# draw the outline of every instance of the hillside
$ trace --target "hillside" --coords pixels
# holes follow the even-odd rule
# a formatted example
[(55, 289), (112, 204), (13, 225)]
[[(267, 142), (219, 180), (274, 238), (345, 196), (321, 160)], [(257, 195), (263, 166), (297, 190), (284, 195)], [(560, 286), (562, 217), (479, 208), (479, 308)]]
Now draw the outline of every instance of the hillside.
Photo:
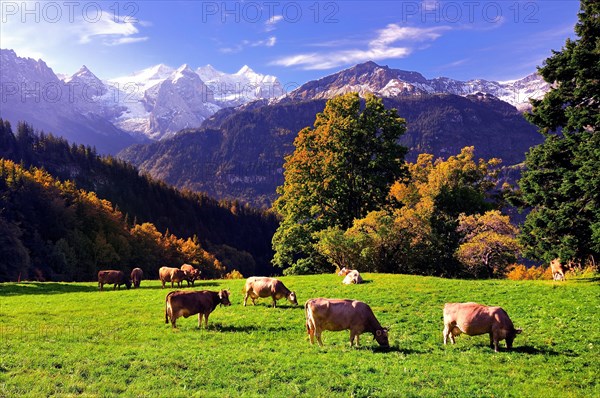
[(26, 167), (42, 167), (57, 179), (73, 181), (77, 187), (95, 193), (99, 198), (110, 201), (132, 223), (152, 222), (162, 233), (169, 232), (183, 238), (197, 236), (201, 244), (215, 254), (227, 265), (240, 269), (245, 268), (245, 273), (259, 271), (266, 274), (274, 273), (269, 262), (272, 255), (270, 240), (277, 226), (277, 219), (271, 214), (250, 208), (235, 202), (219, 201), (202, 194), (179, 191), (168, 185), (143, 175), (132, 165), (110, 157), (100, 157), (89, 147), (71, 145), (65, 140), (49, 135), (36, 136), (31, 126), (22, 123), (14, 136), (9, 123), (0, 123), (0, 157), (21, 163)]
[[(269, 207), (275, 196), (275, 188), (283, 182), (282, 167), (285, 155), (293, 152), (293, 141), (299, 130), (314, 123), (316, 113), (323, 111), (326, 100), (295, 101), (268, 105), (264, 102), (249, 104), (236, 110), (224, 109), (205, 121), (202, 129), (187, 130), (170, 139), (147, 145), (135, 145), (119, 153), (119, 157), (134, 164), (151, 175), (178, 187), (205, 192), (214, 197), (231, 199), (235, 198), (259, 206)], [(506, 166), (523, 162), (527, 149), (542, 142), (542, 138), (514, 107), (491, 96), (479, 94), (465, 97), (453, 95), (429, 95), (414, 97), (384, 98), (384, 105), (398, 109), (399, 116), (406, 118), (408, 130), (401, 142), (410, 149), (407, 160), (415, 160), (418, 154), (426, 152), (443, 157), (458, 153), (462, 147), (475, 145), (477, 157), (500, 157)]]
[[(600, 284), (592, 279), (576, 279), (561, 283), (549, 281), (470, 281), (399, 275), (365, 274), (365, 285), (344, 286), (337, 274), (280, 278), (289, 288), (296, 291), (301, 304), (311, 297), (345, 297), (367, 302), (383, 326), (389, 327), (390, 351), (380, 350), (370, 333), (362, 334), (359, 348), (349, 348), (349, 331), (323, 332), (324, 347), (311, 346), (307, 337), (303, 307), (281, 302), (276, 309), (270, 308), (268, 299), (258, 300), (257, 305), (243, 307), (241, 290), (245, 280), (221, 280), (201, 281), (196, 289), (231, 289), (231, 307), (217, 307), (210, 317), (208, 330), (198, 330), (196, 317), (178, 320), (177, 332), (164, 323), (165, 296), (170, 289), (161, 289), (158, 281), (142, 281), (141, 289), (98, 292), (95, 283), (46, 283), (0, 284), (1, 314), (3, 321), (1, 391), (5, 396), (96, 395), (111, 396), (236, 396), (292, 397), (298, 396), (415, 397), (495, 396), (500, 397), (597, 397), (600, 392), (597, 375), (600, 364), (600, 321), (597, 315), (600, 304)], [(513, 351), (507, 352), (502, 341), (499, 354), (490, 349), (488, 336), (457, 336), (455, 345), (444, 346), (442, 339), (442, 308), (445, 302), (470, 301), (502, 306), (522, 333), (515, 339)]]

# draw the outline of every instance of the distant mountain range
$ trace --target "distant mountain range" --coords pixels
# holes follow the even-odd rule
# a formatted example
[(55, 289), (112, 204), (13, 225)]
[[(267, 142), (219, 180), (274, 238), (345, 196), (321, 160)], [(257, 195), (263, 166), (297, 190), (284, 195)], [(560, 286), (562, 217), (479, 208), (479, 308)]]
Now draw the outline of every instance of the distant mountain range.
[(113, 153), (133, 143), (159, 139), (173, 135), (181, 129), (199, 127), (204, 119), (223, 108), (236, 106), (263, 98), (274, 98), (283, 95), (283, 89), (276, 77), (257, 73), (247, 66), (232, 74), (221, 72), (209, 65), (193, 70), (185, 64), (177, 69), (161, 64), (119, 78), (103, 81), (85, 66), (72, 75), (56, 75), (44, 61), (18, 57), (14, 51), (1, 49), (0, 54), (0, 77), (2, 100), (0, 116), (15, 123), (19, 120), (25, 120), (46, 131), (59, 132), (72, 141), (94, 146), (102, 153)]
[(338, 95), (350, 92), (358, 92), (361, 96), (367, 93), (372, 93), (378, 96), (390, 98), (436, 94), (450, 94), (464, 96), (479, 93), (489, 94), (516, 107), (520, 110), (525, 110), (530, 107), (529, 98), (540, 99), (549, 89), (549, 85), (536, 72), (519, 80), (504, 82), (489, 81), (480, 79), (470, 80), (465, 82), (444, 77), (432, 79), (427, 79), (417, 72), (410, 72), (378, 65), (373, 62), (366, 62), (314, 81), (309, 82), (276, 101), (319, 99), (328, 99)]
[(103, 81), (85, 66), (72, 75), (55, 74), (44, 61), (18, 57), (14, 51), (1, 49), (0, 54), (0, 75), (2, 102), (0, 116), (11, 121), (27, 120), (42, 130), (60, 132), (70, 140), (94, 146), (102, 153), (114, 153), (129, 145), (172, 136), (182, 129), (197, 128), (208, 118), (220, 110), (266, 100), (272, 103), (326, 99), (345, 92), (356, 91), (363, 95), (367, 92), (390, 98), (436, 94), (452, 94), (464, 96), (479, 92), (492, 95), (522, 110), (527, 109), (529, 98), (539, 98), (550, 88), (537, 73), (512, 82), (497, 82), (476, 79), (465, 82), (443, 77), (428, 80), (419, 73), (394, 69), (368, 62), (305, 84), (290, 93), (285, 93), (282, 84), (276, 77), (257, 73), (247, 66), (232, 74), (221, 72), (209, 65), (194, 70), (185, 64), (176, 68), (161, 64), (121, 77)]
[[(390, 87), (388, 76), (399, 76), (398, 72), (369, 62), (305, 84), (285, 97), (269, 100), (256, 101), (234, 108), (226, 108), (205, 120), (201, 128), (182, 131), (174, 137), (150, 144), (133, 146), (119, 153), (120, 157), (135, 164), (155, 177), (182, 188), (205, 192), (219, 198), (237, 198), (255, 205), (268, 207), (276, 196), (275, 188), (282, 184), (284, 156), (293, 151), (293, 141), (299, 130), (314, 123), (316, 114), (324, 109), (326, 99), (342, 93), (357, 90), (361, 93), (375, 92), (382, 96), (382, 88)], [(408, 74), (413, 83), (423, 78), (420, 74), (405, 72), (404, 90), (383, 98), (385, 106), (396, 108), (400, 116), (407, 119), (408, 132), (400, 141), (411, 149), (407, 159), (414, 160), (419, 153), (425, 152), (444, 157), (458, 153), (462, 147), (474, 145), (478, 156), (487, 158), (496, 157), (503, 159), (505, 166), (522, 162), (528, 149), (542, 141), (542, 137), (515, 107), (489, 94), (477, 93), (463, 96), (425, 92), (426, 84), (408, 83)]]

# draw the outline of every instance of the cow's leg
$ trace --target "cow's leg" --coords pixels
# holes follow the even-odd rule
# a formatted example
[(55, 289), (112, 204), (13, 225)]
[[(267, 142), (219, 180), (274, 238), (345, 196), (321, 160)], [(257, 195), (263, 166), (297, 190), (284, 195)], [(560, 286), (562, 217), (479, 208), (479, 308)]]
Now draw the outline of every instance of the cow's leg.
[(322, 348), (323, 344), (321, 337), (322, 330), (320, 328), (316, 328), (315, 332), (314, 333), (317, 338), (317, 341)]
[(448, 337), (451, 332), (449, 325), (445, 324), (443, 332), (443, 337), (444, 345), (448, 345), (447, 344)]
[(171, 287), (174, 288), (174, 283), (172, 279), (171, 282)]
[(99, 282), (98, 284), (100, 292), (101, 291), (103, 290), (103, 284)]
[(205, 329), (208, 329), (208, 321), (209, 313), (205, 313), (204, 315), (205, 323)]
[(272, 295), (273, 302), (272, 305), (273, 308), (276, 308), (276, 299), (275, 295)]
[(172, 328), (176, 328), (177, 327), (176, 325), (176, 321), (177, 319), (171, 311), (171, 320)]
[(165, 287), (165, 281), (163, 280), (161, 280), (163, 290)]
[(307, 332), (308, 332), (311, 345), (314, 345), (314, 328), (312, 328), (310, 324), (307, 321), (306, 327), (307, 325)]
[(201, 329), (202, 321), (202, 313), (198, 313), (198, 328)]
[(249, 294), (250, 293), (246, 292), (244, 298), (243, 303), (244, 307), (246, 306), (247, 302), (247, 301)]
[(493, 348), (495, 352), (499, 352), (498, 346), (499, 342), (498, 338), (492, 333), (490, 333), (490, 348)]

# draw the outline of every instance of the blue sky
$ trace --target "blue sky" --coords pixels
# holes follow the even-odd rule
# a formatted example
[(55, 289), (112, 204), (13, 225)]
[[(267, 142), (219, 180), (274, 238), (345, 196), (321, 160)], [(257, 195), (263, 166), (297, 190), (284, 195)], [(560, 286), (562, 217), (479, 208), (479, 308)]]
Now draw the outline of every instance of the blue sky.
[(60, 1), (30, 2), (2, 0), (1, 5), (0, 47), (14, 49), (18, 55), (44, 59), (57, 73), (74, 73), (83, 63), (101, 78), (117, 77), (160, 63), (176, 67), (186, 63), (194, 68), (208, 64), (231, 74), (246, 64), (258, 72), (275, 75), (285, 84), (303, 83), (368, 60), (399, 69), (418, 71), (428, 78), (443, 76), (459, 79), (483, 78), (491, 80), (510, 80), (528, 75), (551, 54), (551, 49), (560, 50), (567, 37), (573, 37), (580, 2), (574, 0), (502, 1), (443, 1), (421, 0), (399, 1), (251, 1), (232, 2), (212, 1)]

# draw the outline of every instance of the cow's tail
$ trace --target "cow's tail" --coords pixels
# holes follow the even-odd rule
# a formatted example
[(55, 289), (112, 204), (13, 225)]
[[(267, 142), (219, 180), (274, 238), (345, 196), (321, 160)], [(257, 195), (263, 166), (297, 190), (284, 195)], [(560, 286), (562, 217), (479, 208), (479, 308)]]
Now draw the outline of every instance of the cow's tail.
[(168, 324), (169, 322), (169, 316), (170, 304), (169, 299), (171, 295), (174, 292), (169, 292), (166, 297), (165, 300), (165, 323)]
[(304, 308), (305, 306), (305, 313), (306, 323), (307, 333), (310, 337), (311, 333), (312, 325), (311, 326), (312, 316), (312, 312), (309, 307), (310, 300), (309, 300), (305, 303)]

